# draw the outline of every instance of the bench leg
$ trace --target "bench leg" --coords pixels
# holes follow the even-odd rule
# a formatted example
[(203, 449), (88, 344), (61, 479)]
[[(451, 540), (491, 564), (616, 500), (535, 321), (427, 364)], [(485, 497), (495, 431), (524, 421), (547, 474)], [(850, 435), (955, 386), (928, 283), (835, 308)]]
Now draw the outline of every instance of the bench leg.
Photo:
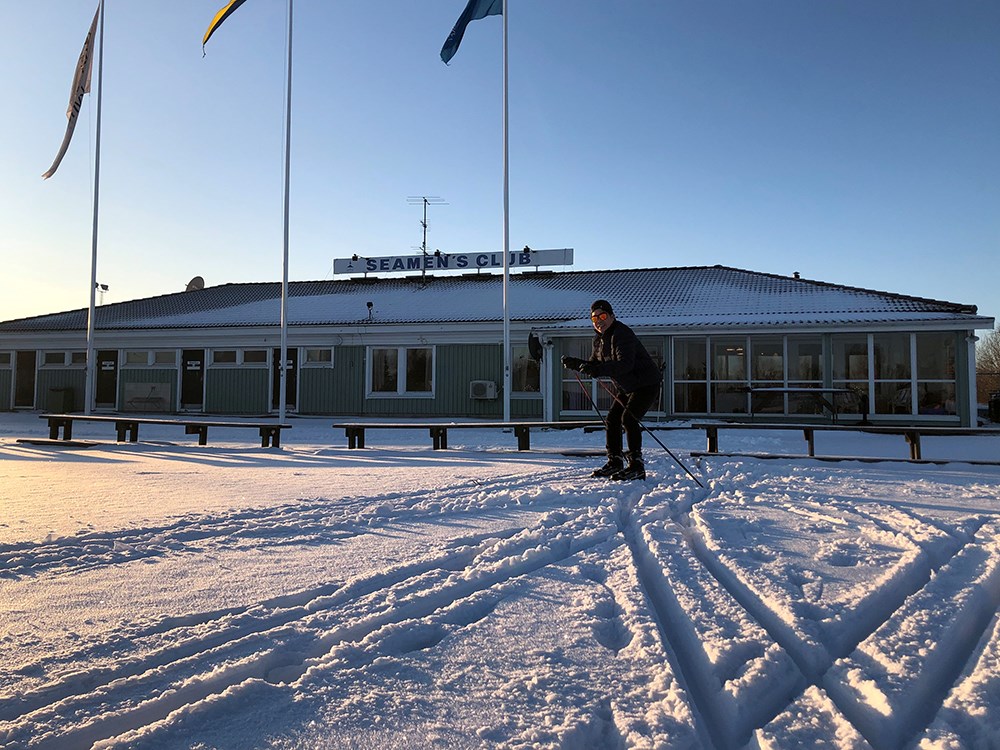
[(350, 428), (345, 428), (345, 434), (348, 440), (348, 449), (365, 448), (365, 432), (363, 428)]
[(707, 453), (718, 453), (718, 428), (714, 426), (706, 427), (707, 447)]
[(530, 450), (530, 428), (523, 426), (514, 427), (514, 431), (517, 438), (518, 446), (518, 451), (525, 451)]
[(921, 460), (921, 451), (920, 436), (919, 432), (913, 431), (907, 431), (904, 435), (910, 449), (910, 458), (913, 460)]
[(807, 443), (808, 455), (811, 457), (815, 456), (814, 439), (814, 430), (810, 429), (804, 429), (803, 431), (805, 439)]
[(59, 420), (49, 419), (49, 435), (50, 439), (55, 440), (59, 439), (60, 428), (62, 428), (63, 440), (70, 440), (72, 436), (72, 420)]
[(207, 445), (207, 433), (208, 429), (207, 426), (194, 424), (187, 424), (185, 427), (185, 434), (197, 434), (199, 438), (198, 444), (202, 446)]
[(433, 427), (429, 430), (432, 438), (433, 448), (434, 450), (447, 449), (447, 429), (442, 427)]
[(270, 427), (261, 427), (259, 431), (261, 438), (261, 447), (280, 447), (280, 428)]
[(115, 423), (117, 442), (137, 442), (138, 438), (138, 424), (134, 422), (122, 421)]

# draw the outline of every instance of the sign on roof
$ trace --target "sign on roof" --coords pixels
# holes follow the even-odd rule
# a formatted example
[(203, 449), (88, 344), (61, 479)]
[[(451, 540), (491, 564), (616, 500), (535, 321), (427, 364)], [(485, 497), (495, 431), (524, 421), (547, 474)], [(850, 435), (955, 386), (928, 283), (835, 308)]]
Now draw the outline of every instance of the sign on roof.
[[(370, 258), (359, 256), (347, 259), (334, 259), (334, 274), (357, 273), (430, 271), (435, 270), (474, 270), (503, 268), (503, 252), (493, 253), (439, 253), (410, 256), (389, 256)], [(573, 265), (573, 248), (538, 250), (526, 249), (522, 251), (510, 252), (509, 268), (560, 265)]]

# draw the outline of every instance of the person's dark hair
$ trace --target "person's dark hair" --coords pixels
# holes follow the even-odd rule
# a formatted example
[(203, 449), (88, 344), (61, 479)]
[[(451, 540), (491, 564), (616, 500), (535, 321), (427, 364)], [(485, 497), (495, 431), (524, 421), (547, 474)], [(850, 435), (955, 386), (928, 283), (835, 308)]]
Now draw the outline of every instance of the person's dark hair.
[(613, 314), (613, 310), (611, 304), (607, 301), (602, 299), (594, 302), (591, 306), (591, 312), (598, 310), (604, 311), (610, 314)]

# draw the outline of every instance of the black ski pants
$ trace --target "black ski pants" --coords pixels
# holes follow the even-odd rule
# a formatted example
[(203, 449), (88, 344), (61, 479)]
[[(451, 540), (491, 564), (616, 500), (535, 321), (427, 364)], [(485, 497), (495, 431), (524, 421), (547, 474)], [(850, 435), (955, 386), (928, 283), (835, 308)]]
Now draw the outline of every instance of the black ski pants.
[(629, 453), (636, 458), (641, 454), (643, 429), (640, 422), (659, 396), (661, 385), (657, 385), (641, 387), (629, 393), (619, 391), (607, 415), (606, 449), (609, 456), (622, 455), (622, 430), (624, 427)]

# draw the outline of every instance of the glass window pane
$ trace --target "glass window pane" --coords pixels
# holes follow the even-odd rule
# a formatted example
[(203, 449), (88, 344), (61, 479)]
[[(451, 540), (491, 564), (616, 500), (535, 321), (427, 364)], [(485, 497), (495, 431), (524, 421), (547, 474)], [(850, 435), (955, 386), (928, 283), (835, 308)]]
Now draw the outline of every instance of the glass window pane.
[(531, 393), (540, 392), (540, 378), (539, 363), (532, 359), (526, 345), (513, 347), (512, 356), (512, 392)]
[(125, 359), (126, 364), (135, 365), (146, 365), (148, 361), (148, 353), (145, 351), (127, 351)]
[(693, 413), (702, 414), (707, 413), (707, 387), (705, 383), (680, 383), (674, 385), (674, 410), (678, 413)]
[[(790, 393), (788, 396), (788, 414), (810, 415), (825, 414), (825, 409), (823, 403), (816, 395), (811, 395), (807, 393)], [(802, 388), (817, 387), (817, 383), (813, 382), (789, 382), (789, 388)], [(821, 397), (826, 394), (816, 394)]]
[(267, 350), (244, 350), (244, 363), (252, 364), (267, 363)]
[(154, 363), (160, 365), (175, 365), (177, 360), (176, 355), (176, 351), (171, 350), (169, 351), (160, 351), (154, 352)]
[(44, 365), (65, 365), (65, 352), (45, 352), (44, 354), (43, 361)]
[(788, 336), (787, 340), (788, 358), (788, 380), (811, 381), (821, 382), (823, 378), (823, 355), (822, 338), (813, 336)]
[(307, 349), (305, 353), (306, 355), (305, 359), (306, 363), (330, 363), (332, 360), (332, 349)]
[(713, 338), (711, 342), (713, 355), (712, 362), (712, 381), (744, 381), (746, 377), (746, 363), (745, 338)]
[(706, 338), (683, 338), (674, 340), (674, 374), (675, 380), (703, 380), (707, 377)]
[(713, 382), (712, 389), (712, 413), (721, 414), (741, 414), (747, 412), (748, 395), (742, 385), (726, 383), (718, 384)]
[(918, 333), (916, 337), (917, 359), (917, 375), (919, 379), (949, 380), (955, 379), (955, 333)]
[(910, 362), (910, 333), (894, 333), (892, 334), (874, 334), (873, 339), (874, 365), (874, 376), (876, 380), (909, 380), (911, 371)]
[(235, 350), (218, 350), (213, 352), (213, 364), (235, 364), (237, 360), (237, 354)]
[[(768, 414), (766, 413), (779, 414), (784, 413), (784, 393), (763, 392), (751, 394), (751, 412)], [(781, 387), (781, 383), (767, 382), (762, 381), (751, 384), (756, 388), (772, 388)]]
[(406, 349), (406, 392), (428, 392), (432, 390), (432, 350), (428, 348)]
[(912, 414), (912, 391), (909, 383), (889, 382), (876, 382), (874, 387), (875, 401), (875, 414)]
[(838, 380), (868, 380), (868, 352), (866, 335), (834, 335), (832, 339), (833, 359), (833, 377)]
[(946, 415), (956, 415), (956, 387), (954, 383), (920, 383), (918, 387), (918, 413), (929, 415), (939, 414)]
[(396, 392), (398, 388), (398, 351), (394, 348), (389, 349), (373, 349), (372, 354), (372, 392)]
[(76, 365), (86, 365), (86, 351), (77, 351), (75, 352), (71, 352), (71, 364)]
[(5, 366), (9, 367), (12, 361), (10, 352), (0, 352), (0, 366)]
[[(784, 358), (783, 341), (781, 337), (751, 337), (750, 343), (752, 355), (752, 379), (772, 383), (782, 383), (784, 379)], [(761, 383), (757, 385), (766, 385), (766, 383)]]

